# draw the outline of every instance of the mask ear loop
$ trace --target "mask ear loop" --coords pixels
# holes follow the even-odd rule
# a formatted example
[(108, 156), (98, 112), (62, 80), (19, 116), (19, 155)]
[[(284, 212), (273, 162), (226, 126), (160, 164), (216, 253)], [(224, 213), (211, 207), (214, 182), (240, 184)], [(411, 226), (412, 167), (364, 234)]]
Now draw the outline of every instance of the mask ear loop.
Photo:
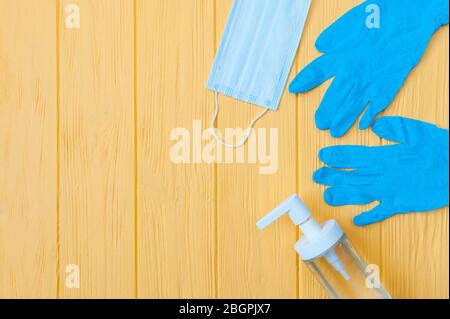
[(245, 134), (243, 138), (240, 143), (236, 144), (229, 144), (225, 142), (219, 137), (215, 127), (216, 122), (219, 111), (219, 106), (218, 97), (219, 95), (216, 91), (215, 96), (215, 112), (212, 119), (211, 123), (212, 135), (213, 135), (217, 142), (228, 148), (239, 148), (245, 144), (249, 138), (253, 127), (259, 119), (260, 119), (271, 109), (266, 109), (260, 114), (253, 119), (249, 125)]

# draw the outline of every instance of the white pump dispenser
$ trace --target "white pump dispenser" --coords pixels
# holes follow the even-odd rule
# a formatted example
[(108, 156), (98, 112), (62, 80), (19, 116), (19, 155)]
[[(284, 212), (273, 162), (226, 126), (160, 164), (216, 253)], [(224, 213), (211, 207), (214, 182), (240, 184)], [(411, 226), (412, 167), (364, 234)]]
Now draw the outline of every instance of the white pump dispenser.
[(337, 223), (333, 220), (328, 221), (321, 225), (316, 222), (311, 213), (301, 199), (297, 195), (293, 195), (269, 213), (257, 223), (257, 227), (262, 230), (286, 214), (288, 214), (293, 223), (299, 227), (305, 236), (298, 241), (295, 246), (296, 251), (304, 261), (308, 261), (316, 259), (323, 256), (327, 261), (335, 270), (339, 272), (346, 281), (350, 280), (350, 277), (339, 258), (333, 250), (333, 248), (341, 239), (344, 235), (344, 233)]

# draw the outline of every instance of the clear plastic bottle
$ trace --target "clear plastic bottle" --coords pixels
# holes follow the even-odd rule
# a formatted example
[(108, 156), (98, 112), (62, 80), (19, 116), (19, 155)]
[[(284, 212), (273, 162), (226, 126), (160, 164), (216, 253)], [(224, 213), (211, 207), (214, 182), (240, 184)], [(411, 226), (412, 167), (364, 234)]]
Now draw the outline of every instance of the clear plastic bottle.
[(391, 299), (389, 293), (384, 289), (379, 280), (379, 271), (377, 265), (366, 265), (352, 246), (340, 226), (334, 220), (330, 220), (320, 225), (316, 222), (311, 213), (298, 196), (294, 195), (281, 204), (258, 222), (257, 227), (263, 229), (287, 213), (294, 224), (299, 226), (304, 235), (295, 245), (295, 249), (300, 256), (327, 291), (332, 298), (341, 299)]

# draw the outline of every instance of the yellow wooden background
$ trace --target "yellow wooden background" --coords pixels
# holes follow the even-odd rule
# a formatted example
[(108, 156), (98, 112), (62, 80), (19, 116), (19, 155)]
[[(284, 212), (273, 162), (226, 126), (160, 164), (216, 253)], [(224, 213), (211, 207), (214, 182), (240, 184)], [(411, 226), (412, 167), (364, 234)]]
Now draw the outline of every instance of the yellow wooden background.
[[(320, 220), (336, 218), (367, 262), (380, 264), (384, 285), (395, 298), (448, 298), (449, 285), (448, 208), (429, 213), (400, 216), (366, 228), (352, 226), (352, 217), (365, 207), (330, 208), (322, 200), (323, 188), (311, 182), (311, 173), (320, 166), (316, 155), (321, 147), (336, 144), (359, 143), (378, 145), (384, 143), (371, 133), (354, 130), (338, 141), (315, 128), (313, 117), (327, 85), (301, 96), (284, 94), (279, 111), (270, 113), (257, 126), (279, 128), (279, 171), (273, 175), (260, 175), (255, 164), (202, 164), (174, 165), (169, 158), (171, 130), (177, 127), (192, 128), (192, 121), (197, 118), (207, 128), (214, 106), (213, 96), (204, 87), (233, 0), (0, 0), (0, 297), (53, 298), (91, 297), (148, 298), (319, 298), (327, 296), (295, 254), (293, 246), (299, 234), (286, 218), (261, 233), (254, 223), (283, 199), (294, 193), (299, 193)], [(449, 32), (447, 26), (437, 32), (423, 58), (386, 114), (408, 116), (448, 127)], [(321, 31), (360, 0), (314, 0), (291, 77), (318, 54), (313, 44)], [(244, 126), (260, 109), (224, 98), (218, 128)], [(81, 8), (81, 29), (66, 29), (64, 8), (72, 2)], [(79, 264), (81, 271), (81, 289), (67, 289), (65, 282), (67, 264)]]

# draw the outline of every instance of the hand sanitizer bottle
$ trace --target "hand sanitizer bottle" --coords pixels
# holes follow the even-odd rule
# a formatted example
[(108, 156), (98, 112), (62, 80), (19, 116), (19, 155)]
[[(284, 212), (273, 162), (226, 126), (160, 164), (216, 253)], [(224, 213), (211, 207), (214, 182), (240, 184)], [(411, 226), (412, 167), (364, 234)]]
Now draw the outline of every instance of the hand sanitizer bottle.
[(299, 226), (304, 235), (295, 245), (295, 249), (300, 256), (327, 291), (331, 297), (338, 299), (391, 299), (390, 294), (380, 285), (377, 267), (367, 267), (355, 251), (341, 228), (334, 220), (330, 220), (320, 225), (316, 222), (311, 213), (303, 202), (298, 196), (294, 195), (281, 204), (257, 223), (258, 228), (262, 230), (287, 213), (293, 223)]

